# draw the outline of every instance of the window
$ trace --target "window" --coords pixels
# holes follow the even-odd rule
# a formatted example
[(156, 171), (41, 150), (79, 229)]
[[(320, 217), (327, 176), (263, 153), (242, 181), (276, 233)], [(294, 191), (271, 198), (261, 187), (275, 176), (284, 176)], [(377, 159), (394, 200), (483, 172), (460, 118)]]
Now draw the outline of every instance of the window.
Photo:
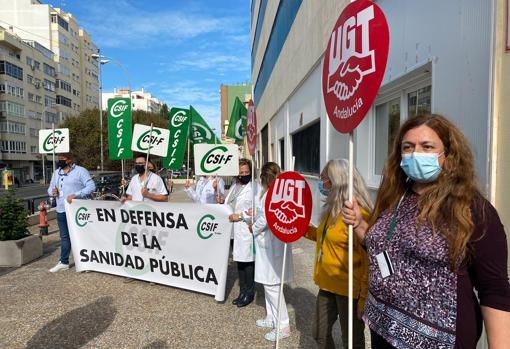
[(48, 107), (53, 107), (56, 103), (56, 99), (52, 97), (45, 95), (45, 105), (46, 107), (50, 106)]
[(58, 114), (47, 111), (45, 113), (45, 121), (48, 123), (58, 123), (58, 120), (57, 115)]
[(26, 64), (30, 66), (32, 66), (33, 62), (32, 58), (27, 56), (26, 59)]
[(39, 62), (35, 60), (33, 62), (33, 68), (37, 70), (40, 70), (40, 62)]
[(26, 144), (25, 142), (17, 141), (0, 141), (0, 151), (3, 153), (26, 153)]
[(1, 121), (0, 124), (0, 132), (3, 133), (20, 134), (24, 135), (25, 133), (25, 125), (26, 124), (17, 122), (9, 121)]
[(65, 105), (63, 106), (71, 107), (72, 105), (71, 99), (67, 98), (63, 96), (57, 95), (56, 100), (56, 104)]
[(320, 172), (320, 122), (317, 122), (292, 135), (292, 153), (295, 158), (295, 171), (301, 172), (307, 174), (318, 175)]
[(27, 75), (26, 79), (27, 83), (32, 84), (33, 84), (33, 76), (32, 76), (28, 74)]
[(0, 112), (6, 112), (8, 116), (9, 115), (17, 117), (25, 117), (24, 108), (24, 106), (20, 104), (8, 101), (0, 101)]
[(32, 146), (30, 147), (31, 149), (31, 153), (34, 154), (38, 153), (37, 150), (37, 146)]
[(68, 92), (71, 92), (72, 89), (70, 84), (62, 80), (56, 79), (57, 88), (64, 90)]
[(432, 64), (428, 63), (403, 76), (382, 86), (366, 121), (360, 124), (356, 131), (356, 137), (358, 141), (357, 154), (358, 167), (366, 179), (369, 187), (377, 188), (380, 183), (385, 163), (392, 149), (400, 127), (406, 120), (420, 114), (430, 113), (432, 109), (432, 93), (431, 78)]
[(15, 78), (19, 80), (23, 81), (23, 69), (9, 62), (5, 61), (0, 61), (0, 74), (4, 74)]
[(39, 130), (35, 128), (30, 128), (30, 136), (33, 137), (38, 137), (38, 134)]
[(266, 125), (261, 131), (262, 151), (262, 152), (261, 164), (264, 164), (268, 162), (269, 161), (268, 146), (268, 125)]
[(46, 74), (52, 77), (54, 77), (56, 75), (56, 71), (55, 68), (45, 63), (43, 65), (43, 69)]
[(53, 92), (55, 91), (55, 83), (52, 81), (45, 79), (44, 80), (43, 85), (45, 90)]
[(0, 84), (0, 93), (6, 93), (17, 97), (24, 98), (24, 89), (11, 83), (12, 82), (3, 82), (1, 83)]

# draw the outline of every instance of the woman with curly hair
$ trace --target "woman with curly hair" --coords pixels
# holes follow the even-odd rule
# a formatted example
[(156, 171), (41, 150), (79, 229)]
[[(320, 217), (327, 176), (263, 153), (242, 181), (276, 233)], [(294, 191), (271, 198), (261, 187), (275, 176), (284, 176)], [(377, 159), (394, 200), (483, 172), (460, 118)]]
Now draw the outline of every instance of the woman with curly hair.
[(372, 348), (475, 348), (484, 323), (490, 348), (508, 348), (508, 331), (510, 327), (510, 287), (507, 274), (507, 246), (505, 232), (495, 209), (482, 195), (476, 185), (473, 155), (466, 139), (457, 127), (441, 115), (421, 115), (408, 120), (401, 127), (383, 172), (383, 178), (371, 219), (365, 220), (356, 201), (344, 203), (343, 215), (345, 224), (352, 224), (357, 236), (366, 247), (369, 257), (369, 290), (363, 318), (371, 330)]

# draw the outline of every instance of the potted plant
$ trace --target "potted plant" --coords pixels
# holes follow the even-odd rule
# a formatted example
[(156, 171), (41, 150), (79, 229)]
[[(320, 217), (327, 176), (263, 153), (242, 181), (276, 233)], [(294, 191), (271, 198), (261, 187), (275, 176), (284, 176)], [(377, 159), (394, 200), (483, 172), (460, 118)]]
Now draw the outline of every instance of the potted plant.
[(12, 188), (3, 193), (0, 197), (0, 266), (20, 266), (34, 260), (42, 255), (42, 241), (40, 237), (35, 235), (30, 235), (27, 230), (27, 213), (21, 200), (15, 197), (15, 190)]

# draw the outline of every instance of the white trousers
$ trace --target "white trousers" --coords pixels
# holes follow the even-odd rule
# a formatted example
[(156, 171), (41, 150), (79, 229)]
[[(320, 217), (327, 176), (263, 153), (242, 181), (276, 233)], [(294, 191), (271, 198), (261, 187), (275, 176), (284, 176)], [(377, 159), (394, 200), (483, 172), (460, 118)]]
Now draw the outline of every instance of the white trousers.
[[(266, 308), (266, 314), (267, 312), (266, 320), (272, 321), (275, 328), (278, 320), (278, 297), (280, 285), (279, 284), (273, 285), (264, 285), (265, 298)], [(280, 329), (284, 328), (289, 326), (289, 318), (286, 304), (284, 296), (282, 291), (282, 302), (280, 318)]]

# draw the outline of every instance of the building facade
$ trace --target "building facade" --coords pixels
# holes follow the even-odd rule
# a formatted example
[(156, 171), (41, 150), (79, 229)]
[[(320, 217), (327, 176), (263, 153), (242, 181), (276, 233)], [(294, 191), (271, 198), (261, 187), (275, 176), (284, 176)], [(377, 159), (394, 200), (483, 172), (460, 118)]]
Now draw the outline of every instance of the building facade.
[[(0, 27), (0, 167), (8, 167), (13, 170), (15, 178), (22, 183), (31, 180), (41, 180), (48, 171), (44, 173), (42, 165), (43, 159), (38, 152), (38, 131), (42, 128), (51, 128), (52, 123), (57, 124), (58, 120), (56, 105), (56, 64), (53, 59), (53, 53), (35, 41), (24, 40)], [(51, 168), (48, 163), (45, 166)]]
[(85, 109), (98, 108), (98, 92), (94, 93), (98, 88), (98, 62), (91, 58), (91, 54), (98, 52), (88, 33), (80, 27), (76, 19), (73, 15), (62, 10), (43, 3), (38, 0), (0, 0), (0, 25), (4, 25), (10, 31), (17, 34), (20, 38), (36, 41), (54, 53), (54, 59), (57, 64), (57, 95), (56, 100), (58, 117), (60, 121), (71, 116), (75, 116)]
[[(510, 87), (510, 48), (508, 26), (508, 0), (475, 0), (431, 1), (409, 0), (405, 1), (377, 0), (387, 19), (390, 31), (390, 47), (387, 67), (379, 93), (368, 115), (355, 131), (355, 162), (374, 195), (379, 187), (383, 165), (388, 155), (388, 145), (392, 142), (399, 127), (406, 119), (423, 112), (441, 113), (459, 126), (469, 140), (474, 151), (480, 189), (496, 207), (505, 226), (510, 228), (510, 187), (507, 182), (510, 175), (510, 122), (507, 116), (510, 111), (510, 99), (504, 98)], [(348, 157), (348, 136), (339, 134), (330, 123), (324, 106), (321, 81), (324, 55), (331, 31), (340, 14), (350, 1), (254, 0), (251, 11), (252, 77), (259, 132), (259, 153), (262, 161), (276, 161), (288, 170), (291, 159), (295, 156), (295, 169), (307, 175), (314, 193), (314, 219), (317, 219), (321, 203), (316, 184), (320, 171), (329, 159)]]
[(113, 98), (131, 98), (132, 104), (132, 110), (140, 110), (153, 113), (160, 113), (161, 107), (163, 106), (163, 102), (156, 98), (151, 93), (145, 92), (143, 88), (139, 91), (133, 91), (131, 92), (127, 89), (114, 89), (114, 92), (106, 92), (102, 93), (102, 109), (107, 110), (107, 106), (108, 99)]
[(14, 175), (21, 183), (31, 180), (42, 180), (48, 171), (42, 169), (43, 157), (38, 152), (38, 130), (42, 128), (51, 128), (52, 123), (57, 125), (69, 117), (76, 116), (85, 109), (98, 108), (98, 62), (90, 56), (98, 51), (88, 33), (80, 27), (73, 15), (36, 0), (0, 0), (0, 53), (4, 71), (0, 75), (0, 90), (0, 100), (1, 144), (0, 169), (7, 167), (13, 169)]
[(238, 97), (243, 103), (247, 103), (251, 99), (252, 89), (252, 85), (248, 83), (243, 83), (245, 84), (227, 85), (222, 84), (220, 87), (220, 98), (221, 124), (220, 126), (222, 139), (225, 139), (225, 136), (228, 125), (228, 122), (230, 118), (236, 97)]

